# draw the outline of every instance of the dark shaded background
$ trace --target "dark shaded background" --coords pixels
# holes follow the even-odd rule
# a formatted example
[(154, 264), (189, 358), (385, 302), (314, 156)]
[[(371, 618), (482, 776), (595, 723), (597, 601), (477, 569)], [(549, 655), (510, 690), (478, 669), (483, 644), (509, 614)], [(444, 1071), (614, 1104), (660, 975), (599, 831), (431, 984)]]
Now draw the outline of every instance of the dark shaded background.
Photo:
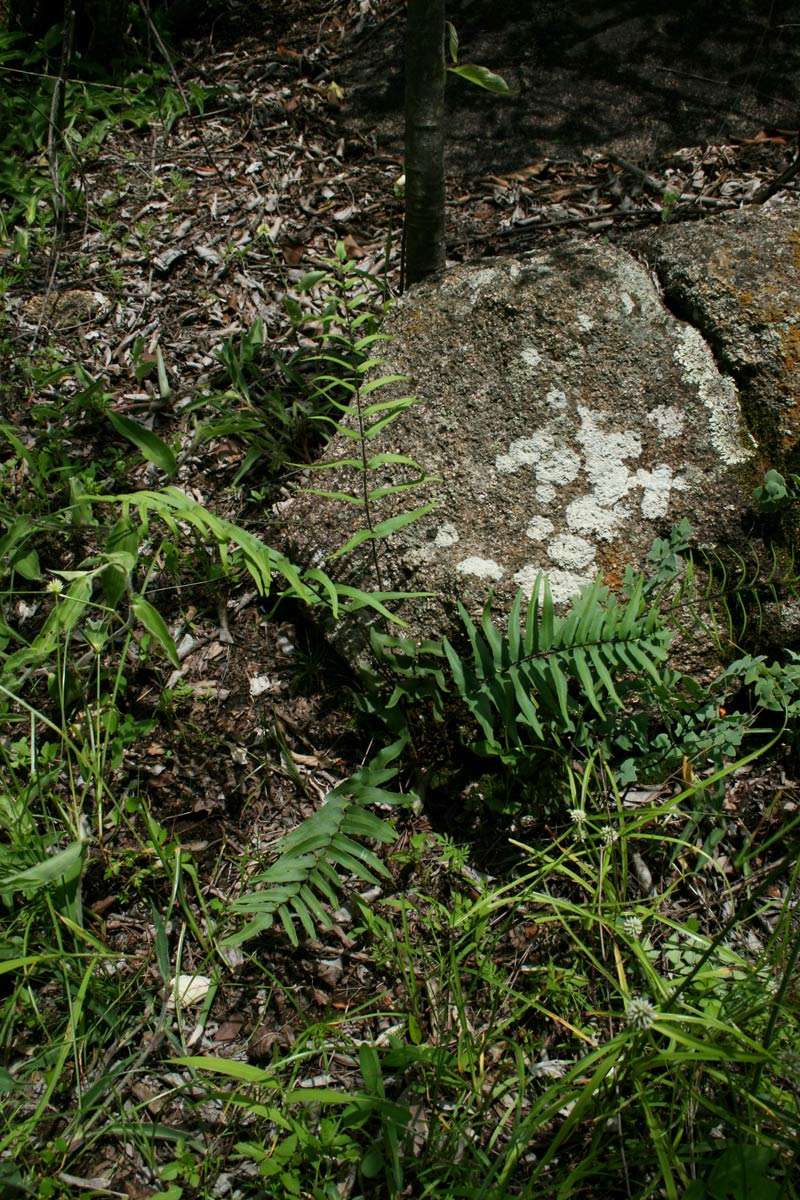
[[(800, 124), (800, 2), (792, 0), (563, 0), (448, 0), (448, 16), (459, 32), (462, 62), (478, 62), (503, 75), (519, 94), (502, 100), (451, 75), (448, 82), (448, 167), (469, 174), (516, 169), (541, 156), (572, 158), (585, 151), (607, 149), (642, 162), (679, 147), (750, 137), (762, 129), (796, 130)], [(365, 32), (342, 61), (340, 82), (346, 87), (350, 105), (349, 120), (361, 131), (375, 131), (378, 149), (402, 153), (403, 57), (404, 15), (402, 9), (382, 25)]]

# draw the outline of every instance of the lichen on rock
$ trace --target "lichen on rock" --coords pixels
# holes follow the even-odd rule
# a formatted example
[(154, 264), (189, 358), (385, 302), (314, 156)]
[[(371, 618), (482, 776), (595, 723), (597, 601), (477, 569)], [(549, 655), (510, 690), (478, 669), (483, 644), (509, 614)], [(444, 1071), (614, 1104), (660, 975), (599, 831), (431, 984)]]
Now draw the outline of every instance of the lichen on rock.
[[(529, 593), (540, 570), (547, 573), (556, 603), (565, 603), (600, 573), (643, 564), (653, 540), (687, 515), (703, 541), (734, 540), (754, 475), (755, 447), (743, 419), (734, 382), (720, 372), (703, 339), (666, 309), (647, 268), (625, 251), (612, 246), (566, 245), (525, 258), (459, 266), (411, 291), (397, 303), (384, 330), (391, 336), (381, 373), (405, 374), (419, 401), (370, 445), (371, 452), (398, 452), (412, 456), (433, 478), (419, 499), (402, 492), (385, 496), (376, 507), (375, 521), (430, 499), (436, 509), (380, 545), (383, 579), (394, 588), (433, 593), (403, 611), (420, 637), (441, 632), (445, 607), (457, 595), (475, 609), (491, 594), (499, 604), (508, 603), (518, 587)], [(289, 508), (288, 539), (305, 557), (322, 550), (328, 561), (364, 521), (358, 509), (301, 493)], [(364, 545), (345, 558), (349, 579), (371, 586), (371, 555)], [(349, 467), (332, 472), (331, 490), (353, 490), (359, 480)], [(386, 468), (389, 483), (402, 482), (404, 467)], [(330, 459), (345, 449), (333, 443)]]
[[(672, 226), (632, 236), (628, 242), (652, 264), (671, 310), (692, 322), (685, 329), (679, 353), (688, 374), (696, 374), (698, 386), (708, 387), (707, 402), (711, 403), (719, 366), (728, 399), (717, 419), (717, 437), (727, 440), (725, 411), (730, 411), (731, 389), (736, 389), (751, 431), (760, 445), (765, 466), (796, 470), (800, 462), (800, 266), (800, 206), (795, 196), (776, 197), (764, 206), (697, 222)], [(711, 372), (704, 369), (713, 354)], [(729, 446), (736, 453), (736, 438)]]

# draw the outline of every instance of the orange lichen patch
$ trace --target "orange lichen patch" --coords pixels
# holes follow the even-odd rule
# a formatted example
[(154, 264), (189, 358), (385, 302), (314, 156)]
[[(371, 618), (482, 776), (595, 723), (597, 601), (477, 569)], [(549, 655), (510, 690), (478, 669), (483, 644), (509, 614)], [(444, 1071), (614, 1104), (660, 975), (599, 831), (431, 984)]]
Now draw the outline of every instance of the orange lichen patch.
[(749, 319), (761, 326), (771, 326), (792, 320), (796, 314), (794, 307), (788, 303), (783, 290), (775, 283), (765, 282), (757, 293), (746, 289), (732, 293), (739, 305), (746, 310)]
[(604, 582), (613, 592), (618, 593), (622, 590), (626, 570), (630, 563), (624, 556), (624, 550), (619, 546), (601, 547), (598, 553), (598, 562)]
[(603, 573), (603, 578), (605, 583), (613, 592), (618, 593), (622, 590), (622, 586), (624, 581), (624, 574), (617, 569), (611, 569)]
[(800, 270), (800, 230), (796, 230), (789, 234), (788, 239), (792, 247), (794, 265)]
[(785, 304), (781, 305), (775, 303), (764, 307), (760, 314), (761, 321), (766, 325), (777, 325), (790, 319), (794, 314), (792, 310)]
[(790, 371), (796, 370), (800, 364), (800, 326), (793, 324), (782, 329), (780, 336), (782, 356), (786, 369)]

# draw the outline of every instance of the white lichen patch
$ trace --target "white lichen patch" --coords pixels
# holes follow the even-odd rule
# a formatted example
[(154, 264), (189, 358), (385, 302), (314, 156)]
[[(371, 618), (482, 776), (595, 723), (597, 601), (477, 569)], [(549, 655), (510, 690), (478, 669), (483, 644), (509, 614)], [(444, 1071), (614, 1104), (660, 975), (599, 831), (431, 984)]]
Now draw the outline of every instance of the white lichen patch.
[(563, 411), (567, 406), (567, 399), (565, 393), (561, 390), (556, 388), (552, 388), (545, 394), (545, 401), (548, 406), (558, 411)]
[(475, 556), (470, 556), (456, 564), (456, 571), (464, 575), (471, 575), (483, 579), (491, 579), (498, 580), (502, 579), (504, 572), (502, 567), (493, 560)]
[(564, 533), (553, 539), (547, 546), (548, 555), (558, 566), (572, 572), (580, 571), (594, 561), (596, 552), (595, 546), (581, 536), (570, 533)]
[(459, 539), (457, 528), (452, 522), (445, 522), (438, 529), (434, 539), (434, 546), (441, 548), (447, 548), (457, 543)]
[(532, 540), (537, 541), (545, 541), (553, 532), (555, 528), (554, 523), (545, 517), (536, 515), (531, 519), (526, 529), (526, 536)]
[[(508, 454), (496, 456), (497, 472), (507, 475), (528, 467), (535, 478), (534, 496), (538, 507), (547, 509), (547, 517), (538, 512), (530, 518), (525, 534), (533, 541), (545, 543), (548, 557), (564, 572), (576, 577), (595, 561), (597, 542), (610, 542), (620, 536), (625, 522), (631, 519), (632, 505), (625, 499), (640, 492), (639, 504), (643, 518), (658, 521), (668, 514), (672, 489), (687, 487), (683, 478), (676, 479), (670, 466), (662, 463), (646, 469), (637, 465), (643, 454), (643, 436), (638, 430), (610, 427), (608, 414), (579, 405), (577, 410), (580, 426), (575, 432), (576, 449), (564, 444), (564, 438), (546, 428), (529, 437), (517, 439), (509, 446)], [(672, 436), (680, 430), (684, 417), (675, 406), (662, 405), (651, 414), (661, 431)], [(563, 510), (558, 503), (558, 490), (571, 484), (584, 472), (588, 486), (584, 494), (572, 498)]]
[(611, 508), (626, 494), (630, 486), (630, 471), (624, 460), (640, 458), (642, 451), (641, 436), (634, 431), (608, 431), (600, 426), (604, 416), (583, 406), (579, 406), (578, 411), (582, 426), (575, 436), (584, 450), (584, 467), (590, 482), (592, 494), (601, 506)]
[(592, 577), (575, 573), (565, 570), (552, 570), (547, 573), (551, 593), (554, 604), (559, 605), (565, 604), (574, 598), (593, 582)]
[(539, 462), (543, 454), (553, 450), (555, 442), (551, 434), (541, 432), (529, 437), (517, 439), (510, 444), (507, 454), (497, 456), (495, 464), (497, 471), (502, 474), (509, 474), (514, 473), (526, 466), (533, 466)]
[(603, 541), (612, 541), (617, 534), (619, 526), (629, 515), (629, 508), (619, 503), (612, 508), (604, 508), (593, 495), (585, 495), (571, 502), (567, 507), (565, 516), (568, 527), (575, 533), (591, 535)]
[(540, 568), (533, 564), (527, 564), (514, 574), (513, 580), (529, 599), (531, 595), (537, 578), (542, 573)]
[(529, 346), (521, 351), (520, 356), (527, 365), (534, 368), (540, 364), (541, 360), (541, 355), (535, 347)]
[(671, 491), (673, 486), (673, 473), (670, 465), (662, 464), (649, 471), (639, 468), (636, 473), (636, 483), (643, 488), (643, 495), (641, 501), (641, 511), (643, 516), (648, 519), (655, 520), (664, 517), (668, 511)]
[(576, 322), (580, 329), (585, 332), (590, 332), (594, 327), (594, 322), (591, 317), (584, 313), (577, 313)]
[(518, 439), (512, 442), (507, 453), (496, 457), (495, 465), (499, 474), (512, 474), (525, 467), (533, 467), (537, 482), (548, 485), (564, 486), (575, 479), (581, 467), (581, 457), (573, 450), (562, 445), (557, 445), (555, 437), (547, 431), (542, 431), (530, 437)]
[(485, 285), (495, 283), (497, 276), (497, 270), (494, 268), (485, 268), (470, 274), (467, 281), (470, 288), (475, 292)]
[(658, 405), (647, 414), (647, 420), (655, 425), (661, 435), (667, 438), (673, 438), (678, 436), (682, 433), (684, 426), (684, 415), (676, 406)]
[(435, 549), (432, 542), (420, 547), (414, 547), (405, 552), (403, 556), (403, 561), (409, 568), (416, 569), (432, 562), (435, 557)]
[(535, 472), (537, 480), (558, 486), (564, 486), (576, 478), (581, 467), (580, 457), (572, 449), (562, 447), (555, 449), (543, 457), (535, 468)]
[(629, 318), (638, 310), (638, 316), (650, 320), (663, 327), (668, 320), (658, 292), (647, 269), (628, 255), (619, 257), (615, 265), (615, 272), (620, 290), (619, 299), (624, 315)]
[(593, 581), (590, 577), (563, 570), (543, 571), (534, 564), (526, 564), (513, 575), (513, 580), (526, 596), (531, 597), (538, 575), (542, 575), (546, 577), (554, 604), (560, 606), (567, 603), (587, 587)]
[(719, 374), (710, 349), (700, 333), (692, 326), (684, 325), (677, 332), (678, 343), (673, 352), (675, 359), (681, 367), (685, 380), (696, 388), (699, 397), (709, 413), (709, 430), (712, 444), (717, 454), (726, 464), (731, 465), (747, 461), (753, 453), (754, 443), (744, 426), (735, 385), (731, 379)]
[[(683, 476), (675, 477), (672, 467), (662, 462), (648, 467), (639, 466), (644, 452), (642, 432), (635, 429), (614, 427), (607, 413), (578, 404), (579, 428), (574, 431), (575, 448), (553, 424), (531, 436), (511, 442), (507, 454), (496, 456), (497, 472), (507, 475), (528, 468), (535, 479), (534, 495), (538, 510), (530, 517), (525, 532), (531, 541), (541, 544), (555, 569), (550, 572), (562, 601), (576, 594), (590, 581), (585, 572), (595, 564), (598, 543), (611, 542), (622, 536), (626, 523), (633, 519), (635, 497), (644, 520), (662, 520), (668, 513), (673, 489), (685, 490), (687, 485)], [(659, 405), (648, 416), (664, 437), (677, 436), (684, 424), (684, 416), (675, 405)], [(558, 492), (583, 475), (587, 483), (583, 493), (559, 504)], [(514, 578), (519, 585), (531, 587), (537, 568), (529, 563)]]

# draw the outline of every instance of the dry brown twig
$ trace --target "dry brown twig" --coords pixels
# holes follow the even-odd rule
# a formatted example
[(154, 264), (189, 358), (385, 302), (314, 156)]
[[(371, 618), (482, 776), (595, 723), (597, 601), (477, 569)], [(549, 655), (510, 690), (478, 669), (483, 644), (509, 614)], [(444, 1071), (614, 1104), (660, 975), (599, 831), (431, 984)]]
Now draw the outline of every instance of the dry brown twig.
[(800, 130), (798, 136), (798, 149), (793, 160), (781, 174), (770, 183), (763, 186), (754, 196), (751, 203), (760, 205), (777, 193), (784, 185), (792, 180), (800, 171)]

